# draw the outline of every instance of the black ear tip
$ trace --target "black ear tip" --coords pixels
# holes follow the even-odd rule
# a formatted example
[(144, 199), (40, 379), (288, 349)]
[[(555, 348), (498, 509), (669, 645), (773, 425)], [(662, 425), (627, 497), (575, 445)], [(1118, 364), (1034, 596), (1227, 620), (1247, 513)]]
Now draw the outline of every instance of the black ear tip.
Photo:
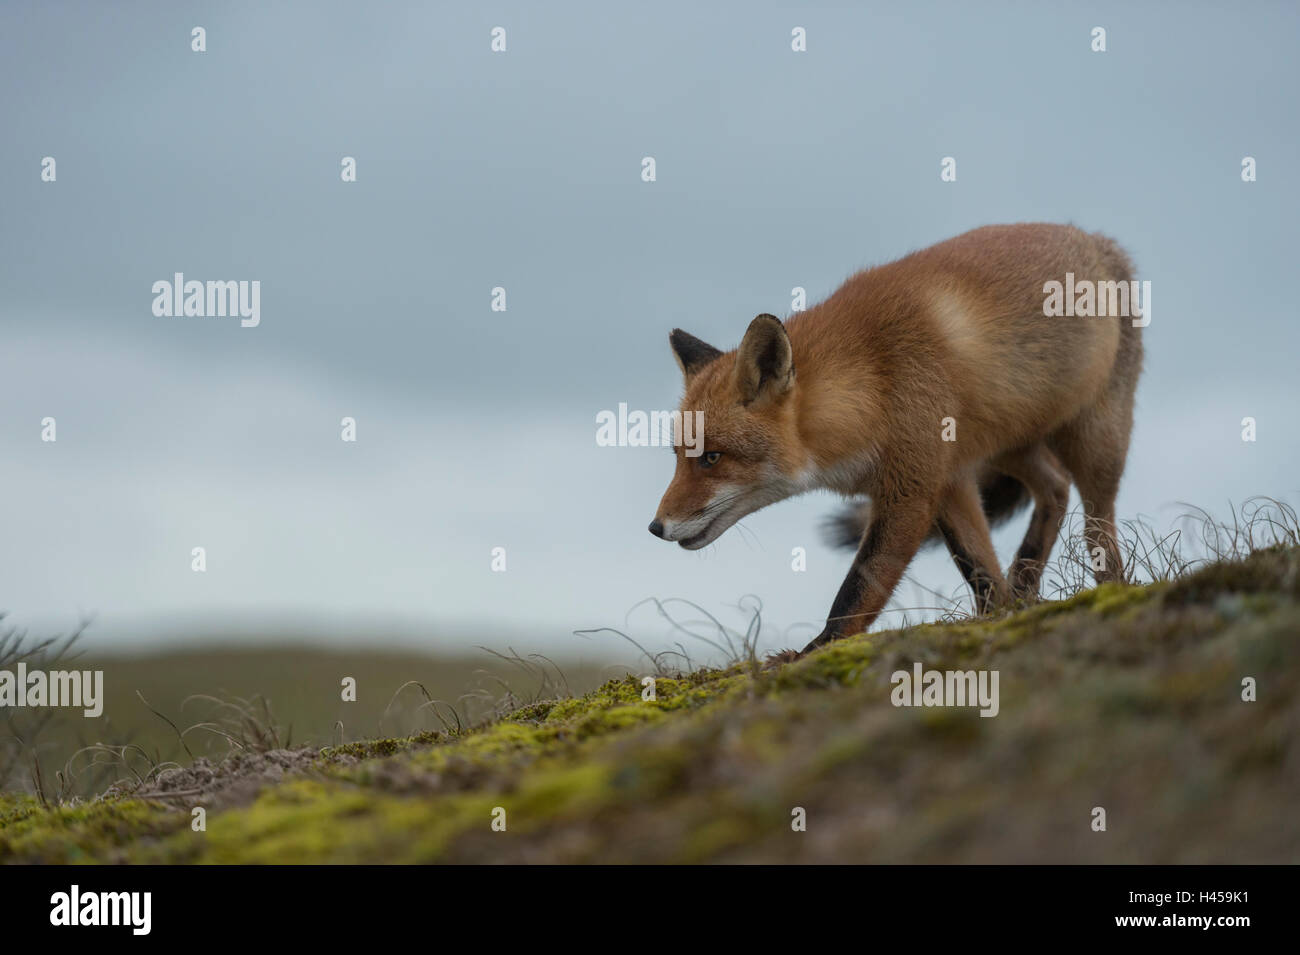
[(681, 329), (673, 329), (669, 337), (670, 345), (684, 370), (689, 374), (712, 361), (722, 354), (719, 350)]

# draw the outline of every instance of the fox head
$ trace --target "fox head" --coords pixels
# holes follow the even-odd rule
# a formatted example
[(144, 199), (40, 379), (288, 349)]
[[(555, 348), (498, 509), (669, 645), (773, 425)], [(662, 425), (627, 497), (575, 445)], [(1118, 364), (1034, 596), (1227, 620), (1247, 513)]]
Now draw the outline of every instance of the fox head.
[(678, 328), (669, 335), (670, 345), (685, 378), (685, 392), (681, 407), (683, 421), (691, 412), (702, 412), (702, 442), (692, 450), (675, 440), (676, 470), (648, 530), (653, 534), (691, 551), (705, 547), (744, 516), (802, 490), (799, 477), (808, 458), (800, 439), (796, 410), (797, 388), (791, 343), (784, 326), (777, 317), (765, 313), (754, 318), (737, 350), (724, 353)]

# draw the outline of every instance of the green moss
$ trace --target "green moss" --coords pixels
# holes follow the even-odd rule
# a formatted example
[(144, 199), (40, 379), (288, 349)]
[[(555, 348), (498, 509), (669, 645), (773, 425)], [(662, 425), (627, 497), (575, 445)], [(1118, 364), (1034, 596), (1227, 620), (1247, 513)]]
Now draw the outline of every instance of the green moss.
[[(424, 863), (438, 861), (452, 840), (472, 832), (503, 838), (510, 832), (526, 832), (542, 824), (589, 812), (610, 797), (610, 780), (607, 768), (593, 765), (548, 770), (523, 780), (514, 792), (483, 792), (448, 796), (434, 800), (388, 796), (332, 781), (298, 780), (269, 789), (248, 808), (210, 816), (207, 833), (181, 833), (146, 852), (145, 857), (157, 861), (239, 864), (312, 863)], [(491, 826), (497, 809), (505, 810), (506, 832), (494, 833)]]
[(680, 862), (687, 864), (697, 864), (708, 860), (729, 849), (740, 846), (753, 839), (757, 828), (749, 819), (735, 815), (720, 815), (703, 821), (692, 833), (682, 850)]
[(0, 828), (41, 810), (41, 805), (35, 796), (19, 793), (0, 793)]
[(536, 702), (520, 708), (514, 711), (504, 718), (508, 721), (517, 722), (534, 722), (544, 720), (555, 706), (557, 701), (549, 700)]
[(46, 864), (61, 864), (91, 861), (124, 861), (125, 854), (135, 840), (166, 834), (188, 824), (189, 813), (169, 809), (157, 803), (132, 799), (115, 799), (98, 801), (73, 807), (40, 809), (31, 800), (0, 817), (0, 863), (19, 862)]
[(833, 734), (818, 749), (813, 760), (818, 771), (825, 772), (847, 763), (850, 763), (867, 755), (869, 751), (870, 741), (864, 734), (842, 731)]
[[(192, 832), (187, 812), (126, 798), (47, 812), (30, 796), (0, 796), (0, 861), (130, 861), (135, 862), (792, 861), (1213, 861), (1217, 858), (1270, 859), (1300, 852), (1300, 827), (1276, 826), (1293, 797), (1281, 773), (1297, 758), (1292, 731), (1300, 698), (1300, 606), (1295, 597), (1296, 551), (1281, 551), (1150, 588), (1110, 585), (994, 617), (856, 635), (786, 665), (755, 671), (742, 666), (655, 678), (653, 700), (635, 674), (614, 680), (579, 698), (535, 702), (473, 730), (347, 744), (323, 750), (311, 774), (267, 786), (252, 802), (209, 812), (207, 832)], [(890, 672), (916, 661), (931, 669), (998, 669), (1003, 673), (999, 717), (981, 719), (976, 708), (895, 708), (889, 704)], [(1111, 818), (1116, 838), (1098, 841), (1075, 816), (1082, 802), (1126, 807)], [(1259, 678), (1260, 702), (1240, 702), (1240, 679)], [(809, 808), (809, 833), (790, 832), (790, 809)], [(491, 828), (497, 808), (506, 811), (506, 831)]]
[(665, 719), (665, 710), (650, 705), (614, 706), (608, 709), (589, 713), (573, 721), (572, 731), (578, 741), (621, 731)]
[(858, 634), (833, 642), (798, 660), (782, 667), (771, 681), (772, 688), (779, 691), (855, 685), (878, 656), (877, 635)]
[(578, 716), (624, 704), (640, 705), (663, 711), (696, 707), (716, 699), (743, 683), (746, 679), (739, 666), (726, 670), (703, 670), (681, 678), (654, 677), (654, 700), (643, 699), (648, 689), (637, 676), (630, 675), (620, 680), (611, 680), (597, 690), (582, 697), (556, 703), (546, 716), (546, 723), (565, 722)]
[(445, 734), (438, 732), (425, 732), (412, 737), (402, 738), (390, 738), (368, 741), (352, 742), (322, 749), (320, 755), (322, 759), (328, 761), (343, 757), (351, 757), (359, 759), (380, 758), (390, 756), (409, 749), (431, 745), (445, 739)]
[(1242, 560), (1221, 562), (1209, 565), (1169, 584), (1167, 588), (1166, 600), (1172, 603), (1192, 603), (1212, 601), (1226, 593), (1255, 593), (1276, 592), (1291, 598), (1300, 597), (1300, 548), (1270, 547), (1256, 551)]

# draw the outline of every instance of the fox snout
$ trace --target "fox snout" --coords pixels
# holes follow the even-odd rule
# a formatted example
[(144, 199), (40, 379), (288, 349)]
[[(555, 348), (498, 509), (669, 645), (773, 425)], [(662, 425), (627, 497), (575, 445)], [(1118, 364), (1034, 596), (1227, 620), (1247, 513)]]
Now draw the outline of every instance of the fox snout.
[[(708, 522), (670, 522), (666, 525), (657, 519), (652, 521), (648, 528), (653, 535), (663, 540), (676, 543), (685, 549), (696, 549), (703, 546), (718, 535), (710, 535)], [(694, 532), (694, 526), (698, 523), (703, 523), (703, 530), (699, 532)]]
[(727, 515), (718, 513), (716, 509), (706, 508), (685, 518), (675, 518), (668, 516), (658, 516), (665, 513), (662, 509), (651, 522), (648, 528), (651, 534), (662, 540), (676, 543), (685, 550), (700, 549), (715, 540), (734, 520)]

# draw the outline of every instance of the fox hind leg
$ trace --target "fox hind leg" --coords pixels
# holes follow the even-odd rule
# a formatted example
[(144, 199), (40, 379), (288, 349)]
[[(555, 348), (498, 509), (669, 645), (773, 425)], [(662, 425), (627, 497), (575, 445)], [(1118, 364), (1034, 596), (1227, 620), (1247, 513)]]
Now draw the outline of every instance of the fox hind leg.
[(1115, 520), (1115, 502), (1118, 490), (1119, 476), (1113, 470), (1100, 465), (1094, 466), (1080, 462), (1076, 469), (1072, 469), (1084, 508), (1085, 522), (1085, 538), (1095, 579), (1098, 584), (1125, 580), (1124, 560), (1119, 545), (1119, 535)]
[(1070, 480), (1063, 463), (1042, 443), (999, 456), (990, 463), (996, 469), (1017, 479), (1029, 489), (1034, 499), (1034, 508), (1024, 539), (1008, 572), (1008, 582), (1014, 597), (1031, 600), (1037, 597), (1044, 566), (1057, 540), (1061, 522), (1068, 508)]
[(1115, 518), (1115, 503), (1128, 449), (1133, 397), (1129, 394), (1106, 394), (1101, 401), (1052, 435), (1048, 442), (1071, 473), (1083, 504), (1085, 517), (1085, 536), (1096, 583), (1124, 580), (1125, 570)]
[[(1142, 329), (1127, 318), (1116, 316), (1120, 331), (1118, 350), (1109, 379), (1098, 397), (1079, 414), (1048, 437), (1047, 442), (1069, 471), (1080, 494), (1085, 511), (1085, 532), (1097, 582), (1123, 581), (1125, 571), (1115, 519), (1115, 502), (1127, 455), (1131, 435), (1136, 388), (1143, 362)], [(1112, 249), (1113, 267), (1119, 279), (1131, 279), (1132, 265), (1120, 251)]]
[(949, 487), (943, 497), (935, 524), (950, 553), (973, 593), (977, 612), (986, 613), (1009, 603), (1009, 590), (992, 544), (989, 528), (981, 503), (978, 486), (973, 477), (968, 477)]

